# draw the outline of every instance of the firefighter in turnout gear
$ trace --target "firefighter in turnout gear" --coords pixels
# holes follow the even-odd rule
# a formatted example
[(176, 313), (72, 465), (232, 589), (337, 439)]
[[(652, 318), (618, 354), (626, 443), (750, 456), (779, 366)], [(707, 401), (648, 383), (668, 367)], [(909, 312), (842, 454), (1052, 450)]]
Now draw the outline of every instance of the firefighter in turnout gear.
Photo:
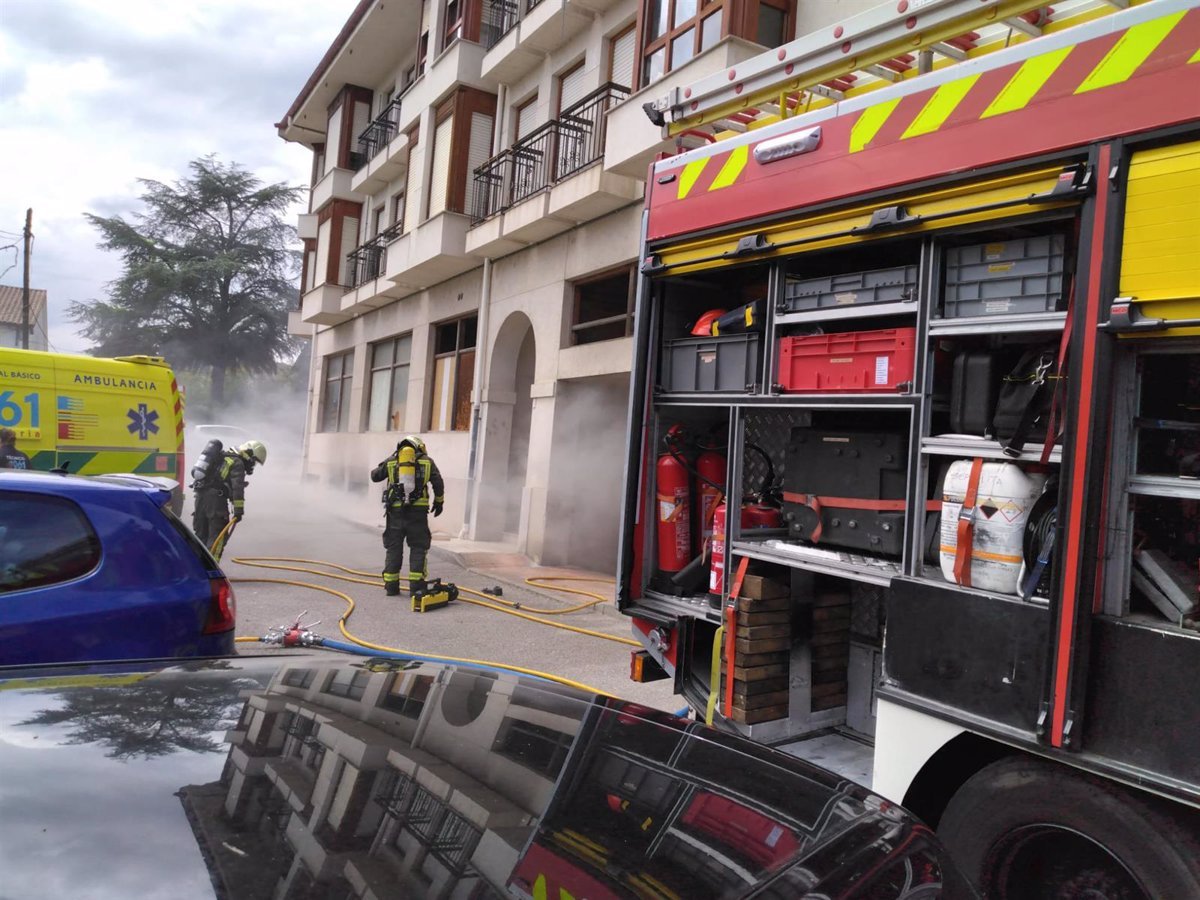
[(408, 436), (398, 443), (396, 451), (371, 472), (372, 482), (387, 481), (384, 493), (386, 523), (383, 540), (386, 552), (383, 575), (386, 595), (398, 596), (404, 544), (407, 540), (410, 552), (408, 582), (410, 592), (425, 590), (427, 571), (427, 553), (431, 545), (431, 534), (428, 521), (430, 507), (429, 490), (433, 495), (432, 510), (435, 517), (442, 513), (444, 483), (437, 466), (427, 454), (424, 443), (416, 436)]
[(195, 505), (193, 517), (193, 531), (204, 545), (210, 548), (229, 522), (231, 502), (234, 521), (240, 521), (244, 514), (246, 477), (253, 472), (255, 465), (265, 463), (267, 456), (266, 446), (260, 441), (251, 439), (235, 449), (225, 449), (207, 468), (204, 478), (193, 485), (195, 493)]

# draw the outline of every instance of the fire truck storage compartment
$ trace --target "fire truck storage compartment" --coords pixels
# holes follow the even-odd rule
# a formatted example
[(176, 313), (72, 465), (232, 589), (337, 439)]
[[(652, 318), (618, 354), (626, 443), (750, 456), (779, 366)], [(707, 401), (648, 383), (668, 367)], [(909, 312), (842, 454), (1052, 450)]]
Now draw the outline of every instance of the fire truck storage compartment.
[(754, 389), (759, 381), (760, 337), (756, 332), (739, 334), (669, 339), (663, 342), (660, 385), (665, 393), (711, 392), (732, 392), (745, 393)]
[(869, 393), (892, 393), (910, 391), (912, 386), (916, 338), (916, 328), (906, 327), (865, 331), (789, 336), (780, 339), (778, 383), (784, 391), (803, 393), (836, 392)]
[(1061, 233), (1027, 236), (945, 248), (944, 318), (1050, 312), (1064, 308), (1065, 238)]
[(892, 302), (915, 302), (918, 268), (915, 264), (807, 278), (786, 278), (784, 300), (779, 312), (794, 312)]
[(848, 548), (898, 558), (903, 550), (908, 457), (908, 418), (906, 413), (873, 412), (869, 418), (876, 428), (863, 429), (861, 410), (858, 415), (842, 415), (841, 420), (853, 423), (852, 427), (828, 427), (834, 417), (827, 414), (820, 418), (816, 427), (793, 427), (787, 449), (783, 477), (784, 518), (788, 526), (789, 538), (825, 546)]

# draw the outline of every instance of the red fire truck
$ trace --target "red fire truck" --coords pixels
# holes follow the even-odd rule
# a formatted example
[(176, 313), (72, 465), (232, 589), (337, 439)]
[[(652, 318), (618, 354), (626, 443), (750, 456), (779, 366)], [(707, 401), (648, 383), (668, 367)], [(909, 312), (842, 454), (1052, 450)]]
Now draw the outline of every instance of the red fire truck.
[(898, 0), (753, 58), (644, 106), (679, 150), (652, 165), (647, 182), (617, 602), (645, 647), (635, 655), (635, 677), (668, 676), (698, 716), (865, 781), (930, 822), (989, 896), (1200, 897), (1200, 187), (1200, 8), (1195, 0), (1054, 4), (984, 0)]

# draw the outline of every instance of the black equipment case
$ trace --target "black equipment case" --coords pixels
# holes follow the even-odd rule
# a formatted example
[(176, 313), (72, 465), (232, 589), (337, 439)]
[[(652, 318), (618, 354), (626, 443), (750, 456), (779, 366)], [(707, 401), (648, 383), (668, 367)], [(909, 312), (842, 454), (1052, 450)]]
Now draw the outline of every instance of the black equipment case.
[[(880, 432), (834, 431), (794, 428), (786, 453), (784, 479), (784, 514), (790, 538), (810, 541), (820, 525), (817, 544), (856, 549), (872, 553), (900, 556), (903, 545), (906, 483), (907, 443), (906, 435)], [(886, 508), (870, 509), (872, 501), (893, 501)], [(864, 502), (839, 505), (839, 499)]]
[(1006, 372), (1001, 354), (990, 350), (960, 352), (954, 359), (952, 380), (950, 414), (950, 431), (954, 433), (983, 436), (990, 431), (1002, 378)]

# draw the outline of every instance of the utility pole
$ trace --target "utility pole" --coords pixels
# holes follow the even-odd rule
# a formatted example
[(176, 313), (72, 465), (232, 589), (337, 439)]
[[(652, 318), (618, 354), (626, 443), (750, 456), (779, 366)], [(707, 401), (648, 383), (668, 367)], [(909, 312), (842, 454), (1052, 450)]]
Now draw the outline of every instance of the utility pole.
[(24, 231), (24, 266), (22, 308), (22, 349), (29, 349), (30, 315), (30, 254), (32, 238), (32, 209), (28, 207), (26, 217)]

